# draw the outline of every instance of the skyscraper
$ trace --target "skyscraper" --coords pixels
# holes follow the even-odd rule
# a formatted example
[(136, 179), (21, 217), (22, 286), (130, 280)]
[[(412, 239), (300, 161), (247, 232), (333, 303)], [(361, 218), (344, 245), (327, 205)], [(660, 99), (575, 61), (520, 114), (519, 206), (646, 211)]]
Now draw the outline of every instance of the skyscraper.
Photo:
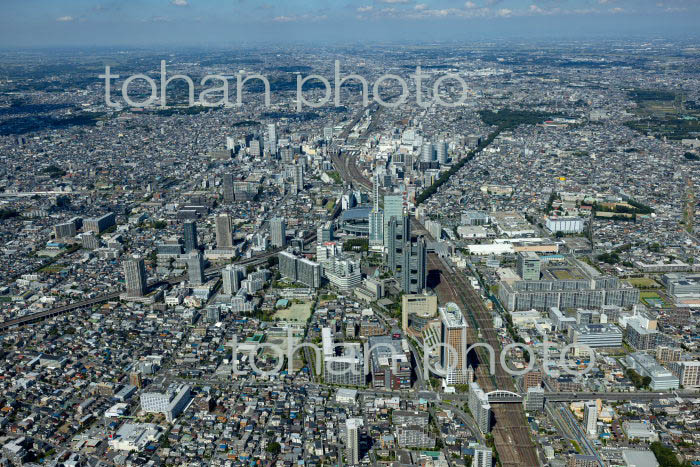
[(146, 291), (146, 274), (144, 262), (143, 258), (133, 257), (134, 258), (124, 261), (124, 270), (127, 296), (132, 297), (143, 297)]
[(217, 248), (233, 248), (233, 243), (230, 216), (226, 214), (222, 214), (216, 217), (216, 234)]
[(384, 215), (379, 206), (379, 174), (375, 174), (373, 177), (373, 208), (369, 215), (369, 246), (380, 246), (384, 245)]
[(404, 209), (404, 200), (403, 195), (385, 195), (384, 198), (383, 235), (384, 233), (384, 245), (387, 246), (389, 242), (388, 237), (389, 237), (388, 228), (389, 221), (394, 217), (399, 219), (403, 217)]
[(279, 217), (276, 217), (270, 220), (270, 227), (271, 245), (276, 248), (280, 248), (286, 246), (286, 224), (285, 220)]
[(436, 149), (437, 161), (442, 165), (447, 163), (448, 146), (446, 142), (444, 141), (438, 141)]
[(266, 142), (271, 153), (276, 153), (277, 147), (277, 142), (276, 127), (275, 123), (271, 123), (267, 125), (267, 129)]
[(476, 382), (469, 383), (469, 395), (468, 406), (477, 425), (482, 433), (486, 434), (490, 432), (491, 426), (491, 408), (486, 395)]
[(234, 202), (235, 198), (234, 193), (234, 186), (233, 175), (229, 173), (223, 174), (223, 192), (224, 202), (229, 204)]
[(388, 251), (388, 264), (392, 272), (400, 277), (403, 264), (403, 255), (406, 242), (410, 240), (410, 221), (408, 217), (400, 216), (398, 217), (392, 217), (388, 223), (385, 237), (385, 245)]
[(222, 286), (224, 294), (231, 295), (235, 294), (240, 288), (241, 284), (241, 280), (245, 274), (245, 270), (243, 267), (236, 265), (227, 265), (222, 271), (222, 278), (223, 284)]
[(348, 465), (355, 465), (359, 464), (359, 420), (350, 418), (346, 420), (346, 430), (347, 460)]
[(294, 178), (294, 183), (297, 192), (303, 190), (304, 186), (304, 167), (302, 163), (299, 163), (294, 166), (295, 167)]
[(184, 222), (184, 252), (189, 253), (193, 251), (198, 249), (197, 230), (196, 226), (196, 222), (192, 221)]
[(434, 160), (433, 156), (434, 152), (434, 150), (433, 146), (431, 142), (424, 142), (421, 148), (421, 162), (431, 162)]
[(191, 252), (187, 257), (188, 281), (193, 285), (200, 285), (204, 283), (204, 267), (201, 252)]
[[(467, 369), (467, 359), (466, 350), (468, 346), (467, 339), (467, 323), (459, 307), (454, 302), (448, 302), (445, 307), (439, 308), (439, 313), (441, 324), (441, 342), (445, 346), (441, 346), (440, 355), (440, 362), (441, 366), (446, 372), (446, 380), (449, 385), (458, 384), (468, 384)], [(454, 354), (451, 352), (454, 348)]]
[(411, 239), (404, 244), (400, 274), (401, 284), (402, 291), (406, 293), (420, 293), (426, 288), (427, 282), (427, 245), (424, 237), (418, 237), (415, 241)]
[(587, 401), (584, 405), (584, 426), (587, 436), (591, 437), (595, 437), (597, 434), (597, 422), (598, 410), (596, 401)]

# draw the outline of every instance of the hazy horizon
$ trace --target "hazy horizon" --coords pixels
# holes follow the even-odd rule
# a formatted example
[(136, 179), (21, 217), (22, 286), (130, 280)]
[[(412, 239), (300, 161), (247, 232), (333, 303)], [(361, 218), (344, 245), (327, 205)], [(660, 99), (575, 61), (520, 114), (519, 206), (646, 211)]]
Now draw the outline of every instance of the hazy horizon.
[(668, 38), (697, 39), (697, 20), (700, 16), (700, 3), (689, 0), (654, 1), (640, 0), (538, 0), (531, 1), (501, 0), (462, 1), (458, 0), (368, 0), (364, 1), (292, 0), (278, 5), (250, 0), (130, 0), (97, 4), (84, 0), (57, 2), (38, 0), (27, 2), (12, 0), (5, 3), (5, 13), (0, 21), (0, 36), (3, 48), (82, 46), (119, 46), (182, 45), (201, 46), (266, 43), (313, 43), (318, 46), (342, 43), (387, 41), (398, 42), (462, 41), (512, 39), (527, 40), (631, 38), (639, 39)]

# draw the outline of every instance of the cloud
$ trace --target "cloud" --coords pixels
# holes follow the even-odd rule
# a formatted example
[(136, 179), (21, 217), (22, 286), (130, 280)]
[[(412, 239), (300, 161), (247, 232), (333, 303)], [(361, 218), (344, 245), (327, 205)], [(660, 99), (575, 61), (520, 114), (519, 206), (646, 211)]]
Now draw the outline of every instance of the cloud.
[(418, 11), (426, 10), (428, 7), (428, 5), (424, 3), (420, 3), (420, 4), (415, 5), (414, 9)]
[(623, 8), (617, 7), (616, 8), (612, 8), (611, 7), (610, 12), (615, 14), (624, 12), (625, 10)]
[(390, 4), (408, 4), (413, 2), (410, 0), (380, 0), (381, 3)]
[(465, 4), (465, 8), (470, 9), (476, 8), (477, 6), (474, 2), (470, 1), (467, 1)]
[(327, 15), (318, 15), (302, 14), (304, 15), (279, 16), (272, 18), (273, 22), (283, 23), (300, 22), (308, 22), (321, 21), (327, 19)]
[(59, 22), (70, 22), (74, 21), (74, 17), (70, 16), (63, 16), (56, 18), (56, 21)]
[(165, 16), (153, 16), (149, 18), (142, 20), (142, 22), (163, 23), (171, 22), (173, 20), (169, 17)]
[(186, 0), (171, 0), (170, 4), (174, 6), (184, 7), (189, 5), (188, 1)]
[(363, 13), (372, 11), (374, 8), (373, 6), (369, 5), (365, 6), (362, 6), (357, 8), (356, 11), (360, 13)]
[(497, 16), (504, 17), (508, 17), (512, 15), (513, 13), (514, 12), (510, 9), (506, 8), (502, 8), (497, 11)]

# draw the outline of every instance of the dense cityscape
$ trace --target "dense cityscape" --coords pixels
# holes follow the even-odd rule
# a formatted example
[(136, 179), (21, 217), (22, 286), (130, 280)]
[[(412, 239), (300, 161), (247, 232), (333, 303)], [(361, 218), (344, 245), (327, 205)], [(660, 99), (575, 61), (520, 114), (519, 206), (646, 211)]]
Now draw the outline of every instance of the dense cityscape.
[[(465, 44), (339, 45), (313, 49), (293, 44), (219, 48), (111, 48), (1, 50), (0, 109), (0, 466), (230, 466), (635, 467), (700, 466), (700, 240), (696, 229), (700, 183), (700, 51), (695, 40), (475, 41)], [(104, 80), (106, 65), (116, 78)]]

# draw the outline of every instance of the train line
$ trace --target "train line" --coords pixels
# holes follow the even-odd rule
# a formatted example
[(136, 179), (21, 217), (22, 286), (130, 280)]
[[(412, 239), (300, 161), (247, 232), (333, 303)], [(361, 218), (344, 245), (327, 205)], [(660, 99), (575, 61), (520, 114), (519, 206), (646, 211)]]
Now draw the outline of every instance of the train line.
[[(470, 343), (479, 342), (487, 343), (493, 348), (496, 361), (495, 374), (490, 375), (487, 355), (484, 349), (477, 349), (476, 356), (479, 363), (476, 370), (477, 378), (484, 391), (489, 392), (497, 389), (515, 391), (513, 379), (500, 365), (500, 340), (497, 332), (492, 325), (492, 317), (484, 305), (481, 298), (463, 275), (457, 273), (442, 259), (433, 253), (428, 253), (428, 271), (437, 271), (440, 275), (439, 281), (435, 289), (441, 302), (454, 301), (464, 312), (469, 324), (468, 337)], [(503, 467), (536, 466), (540, 464), (535, 446), (530, 436), (530, 430), (521, 404), (502, 404), (494, 403), (492, 407), (495, 422), (492, 431), (496, 449)]]

